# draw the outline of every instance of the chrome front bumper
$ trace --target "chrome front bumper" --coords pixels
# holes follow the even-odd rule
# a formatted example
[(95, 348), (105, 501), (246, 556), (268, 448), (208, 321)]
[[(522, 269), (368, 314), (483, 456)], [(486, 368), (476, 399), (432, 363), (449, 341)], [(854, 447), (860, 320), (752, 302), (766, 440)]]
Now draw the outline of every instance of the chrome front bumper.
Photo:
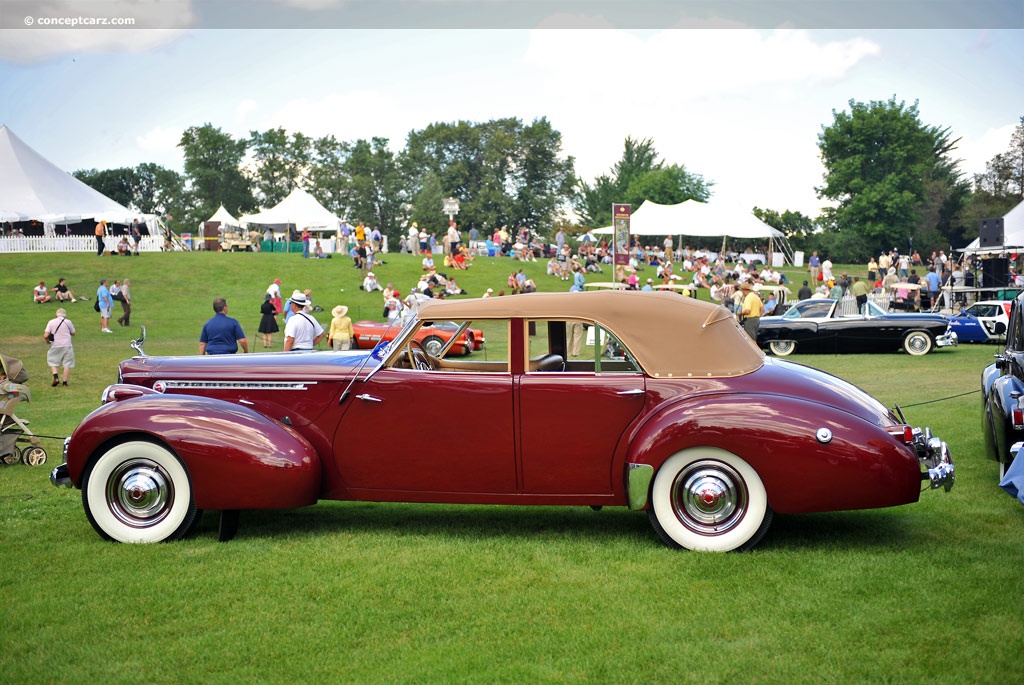
[(931, 490), (943, 487), (947, 493), (952, 489), (955, 479), (955, 468), (949, 450), (948, 445), (939, 438), (931, 435), (930, 429), (925, 428), (923, 432), (919, 429), (915, 429), (915, 437), (914, 444), (920, 463), (925, 470), (921, 475), (922, 481), (929, 481)]
[(67, 455), (68, 445), (70, 441), (70, 437), (64, 439), (62, 455), (62, 464), (54, 468), (50, 475), (50, 482), (55, 487), (73, 487), (69, 474), (69, 469), (67, 463)]
[(950, 347), (958, 345), (958, 338), (956, 332), (947, 330), (947, 332), (940, 336), (936, 337), (935, 342), (937, 347)]

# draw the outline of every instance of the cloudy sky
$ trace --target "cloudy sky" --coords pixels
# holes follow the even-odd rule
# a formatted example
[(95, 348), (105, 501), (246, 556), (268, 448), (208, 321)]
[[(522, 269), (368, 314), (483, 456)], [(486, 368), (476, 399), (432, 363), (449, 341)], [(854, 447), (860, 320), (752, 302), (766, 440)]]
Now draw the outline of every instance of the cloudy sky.
[[(1020, 0), (980, 0), (968, 5), (954, 0), (842, 3), (783, 0), (773, 6), (795, 8), (791, 13), (763, 17), (742, 0), (703, 4), (695, 17), (662, 0), (589, 0), (447, 2), (439, 0), (271, 0), (211, 4), (205, 0), (53, 0), (29, 3), (6, 0), (0, 6), (0, 122), (62, 169), (109, 168), (152, 162), (181, 171), (183, 161), (176, 145), (184, 128), (209, 123), (237, 137), (276, 127), (344, 140), (382, 136), (398, 151), (409, 131), (442, 121), (546, 117), (563, 135), (563, 153), (575, 157), (577, 173), (588, 182), (619, 161), (624, 138), (651, 139), (664, 161), (680, 164), (714, 182), (712, 202), (817, 214), (822, 204), (813, 192), (822, 177), (816, 137), (850, 101), (895, 100), (917, 105), (923, 123), (951, 129), (966, 175), (983, 171), (987, 160), (1008, 148), (1010, 135), (1024, 113), (1024, 15)], [(131, 17), (136, 28), (41, 28), (59, 16), (62, 20)], [(840, 12), (873, 7), (883, 9), (870, 20)], [(806, 6), (840, 8), (834, 15), (807, 12)], [(892, 5), (914, 10), (899, 16), (885, 14)]]

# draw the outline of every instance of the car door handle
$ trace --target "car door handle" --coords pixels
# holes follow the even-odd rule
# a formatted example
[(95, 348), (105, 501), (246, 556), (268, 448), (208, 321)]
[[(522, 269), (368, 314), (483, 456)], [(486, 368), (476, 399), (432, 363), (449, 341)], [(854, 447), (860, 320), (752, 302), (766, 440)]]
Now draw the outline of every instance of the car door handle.
[(620, 396), (628, 396), (641, 395), (646, 392), (642, 389), (638, 388), (634, 389), (618, 391), (616, 394)]
[(376, 397), (368, 394), (360, 394), (355, 397), (361, 400), (373, 402), (382, 402), (382, 399)]

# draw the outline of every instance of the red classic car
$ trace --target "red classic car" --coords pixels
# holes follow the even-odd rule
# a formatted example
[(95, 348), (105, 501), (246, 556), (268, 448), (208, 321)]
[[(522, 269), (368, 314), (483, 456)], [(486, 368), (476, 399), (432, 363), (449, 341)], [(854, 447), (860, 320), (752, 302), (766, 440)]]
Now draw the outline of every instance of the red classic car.
[[(444, 347), (453, 339), (451, 353), (459, 355), (468, 355), (483, 348), (485, 341), (484, 333), (479, 329), (468, 328), (461, 332), (457, 323), (449, 321), (437, 321), (420, 326), (415, 335), (415, 339), (433, 356), (440, 356)], [(381, 342), (391, 342), (402, 330), (403, 326), (367, 320), (353, 323), (354, 336), (353, 345), (356, 349), (372, 349)]]
[[(168, 541), (189, 533), (201, 510), (221, 511), (221, 540), (235, 535), (238, 510), (297, 507), (328, 500), (603, 506), (646, 510), (654, 530), (670, 547), (724, 551), (752, 548), (766, 533), (775, 511), (787, 514), (895, 506), (917, 501), (923, 488), (953, 487), (954, 471), (946, 444), (847, 382), (812, 368), (765, 357), (725, 308), (672, 293), (605, 291), (584, 293), (549, 293), (425, 303), (393, 341), (370, 352), (299, 352), (172, 358), (137, 356), (120, 364), (119, 381), (104, 392), (104, 404), (85, 418), (65, 444), (65, 462), (50, 476), (54, 484), (80, 487), (86, 514), (101, 537), (128, 542)], [(487, 353), (462, 360), (432, 355), (416, 340), (426, 321), (458, 321), (457, 336), (475, 323), (488, 331)], [(422, 422), (394, 419), (430, 413), (428, 439)], [(369, 427), (387, 425), (387, 440)]]

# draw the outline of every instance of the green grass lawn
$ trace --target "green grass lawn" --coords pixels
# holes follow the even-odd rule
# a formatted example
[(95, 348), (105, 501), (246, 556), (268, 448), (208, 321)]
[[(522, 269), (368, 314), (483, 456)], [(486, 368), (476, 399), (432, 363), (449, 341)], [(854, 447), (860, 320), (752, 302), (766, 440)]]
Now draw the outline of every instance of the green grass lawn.
[[(240, 535), (227, 545), (216, 542), (216, 516), (205, 517), (196, 535), (179, 543), (143, 546), (103, 543), (82, 512), (80, 491), (51, 488), (47, 474), (60, 459), (60, 439), (43, 440), (51, 459), (44, 467), (0, 466), (0, 681), (5, 683), (474, 682), (698, 682), (702, 683), (1019, 682), (1022, 624), (1018, 604), (1023, 589), (1024, 507), (996, 487), (997, 465), (983, 457), (978, 376), (998, 348), (966, 345), (915, 359), (904, 354), (790, 357), (852, 381), (949, 442), (958, 469), (953, 492), (925, 492), (917, 504), (883, 510), (778, 517), (762, 544), (752, 553), (717, 555), (670, 551), (659, 542), (643, 513), (614, 509), (331, 503), (298, 510), (242, 513)], [(358, 273), (345, 259), (305, 260), (290, 254), (177, 254), (119, 258), (79, 254), (0, 255), (0, 291), (8, 304), (0, 351), (25, 361), (34, 399), (15, 408), (37, 434), (62, 438), (95, 406), (138, 329), (99, 333), (98, 317), (87, 303), (69, 305), (78, 362), (69, 388), (50, 388), (42, 331), (57, 305), (33, 305), (29, 293), (36, 282), (65, 276), (76, 293), (93, 295), (99, 278), (132, 278), (135, 301), (133, 321), (148, 327), (147, 354), (193, 354), (213, 297), (224, 295), (254, 344), (262, 294), (274, 277), (283, 279), (283, 292), (310, 287), (325, 325), (334, 304), (349, 304), (353, 318), (380, 318), (382, 299), (358, 290)], [(544, 264), (482, 258), (458, 281), (473, 295), (502, 288), (509, 272), (523, 265), (543, 290), (566, 290), (568, 284), (544, 275)], [(419, 276), (419, 259), (392, 254), (376, 273), (406, 293)]]

